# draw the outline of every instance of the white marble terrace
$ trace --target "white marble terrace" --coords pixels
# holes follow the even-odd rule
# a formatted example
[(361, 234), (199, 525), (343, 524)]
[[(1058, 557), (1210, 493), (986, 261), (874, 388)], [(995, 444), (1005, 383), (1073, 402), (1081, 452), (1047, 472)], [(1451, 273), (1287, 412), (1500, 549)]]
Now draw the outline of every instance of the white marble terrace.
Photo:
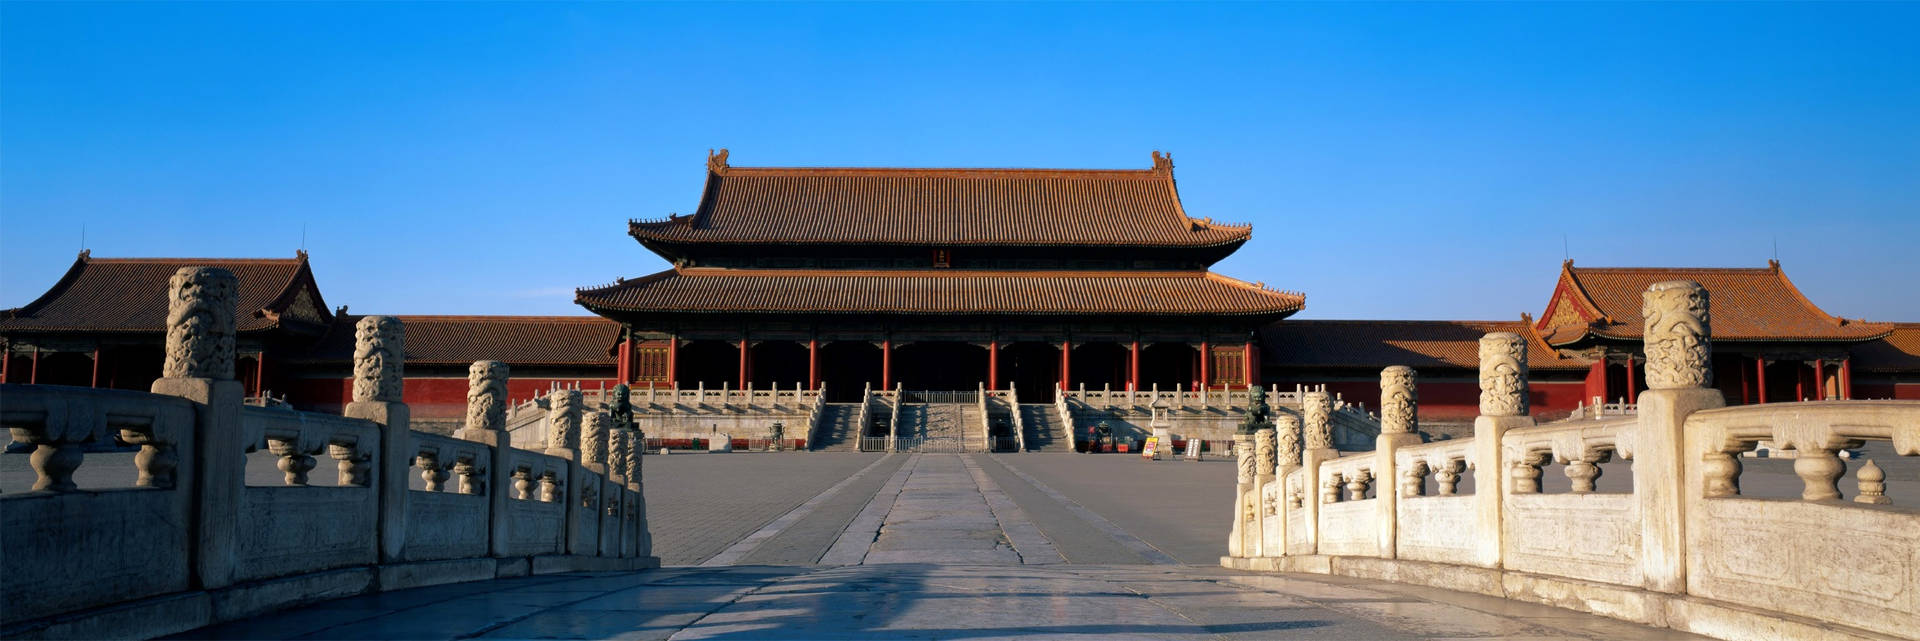
[[(243, 405), (241, 384), (233, 380), (234, 275), (219, 268), (182, 268), (171, 281), (165, 368), (150, 393), (52, 386), (3, 385), (0, 419), (15, 440), (38, 445), (30, 460), (38, 479), (32, 488), (8, 487), (0, 497), (0, 574), (7, 587), (0, 609), (0, 638), (113, 638), (158, 636), (252, 616), (295, 604), (364, 593), (497, 577), (583, 570), (624, 570), (654, 567), (640, 476), (639, 438), (601, 413), (586, 413), (578, 390), (555, 390), (550, 421), (559, 427), (540, 451), (508, 447), (505, 424), (507, 366), (486, 360), (472, 366), (466, 424), (453, 438), (409, 429), (408, 407), (399, 401), (405, 331), (397, 318), (369, 316), (358, 323), (352, 401), (343, 416)], [(114, 441), (140, 446), (128, 488), (76, 488), (73, 472), (87, 462), (82, 445)], [(284, 486), (247, 486), (244, 475), (247, 453), (264, 450), (277, 456)], [(336, 465), (338, 483), (309, 484), (309, 474), (322, 459)]]
[[(1911, 639), (1920, 633), (1920, 509), (1888, 504), (1884, 472), (1870, 460), (1850, 467), (1838, 454), (1878, 440), (1899, 456), (1920, 456), (1920, 401), (1835, 401), (1728, 407), (1710, 384), (1709, 296), (1697, 282), (1673, 281), (1654, 285), (1644, 294), (1648, 390), (1640, 395), (1637, 415), (1600, 415), (1538, 426), (1527, 416), (1526, 342), (1509, 333), (1488, 334), (1481, 342), (1481, 409), (1472, 438), (1423, 443), (1412, 432), (1415, 394), (1410, 370), (1390, 367), (1383, 375), (1382, 432), (1374, 451), (1342, 454), (1328, 447), (1326, 413), (1306, 412), (1305, 428), (1282, 419), (1280, 436), (1240, 435), (1240, 470), (1226, 567), (1277, 572), (1310, 572), (1411, 583), (1541, 603), (1725, 639)], [(1792, 470), (1804, 487), (1798, 500), (1742, 497), (1742, 456), (1764, 440), (1793, 451)], [(1631, 481), (1596, 492), (1603, 464), (1614, 458), (1632, 461)], [(1542, 493), (1543, 466), (1560, 465), (1570, 492)], [(1461, 492), (1461, 477), (1470, 471), (1474, 490)], [(1842, 501), (1841, 482), (1855, 498)]]

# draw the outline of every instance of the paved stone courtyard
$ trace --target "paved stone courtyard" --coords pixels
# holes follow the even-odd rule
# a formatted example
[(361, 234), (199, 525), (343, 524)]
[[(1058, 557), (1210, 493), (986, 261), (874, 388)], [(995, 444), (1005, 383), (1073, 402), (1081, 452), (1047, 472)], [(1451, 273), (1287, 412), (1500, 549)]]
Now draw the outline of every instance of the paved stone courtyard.
[(1134, 456), (1049, 454), (743, 454), (647, 456), (647, 493), (658, 554), (668, 567), (653, 571), (539, 576), (422, 588), (333, 601), (187, 633), (178, 638), (243, 639), (896, 639), (1096, 638), (1101, 639), (1691, 639), (1697, 637), (1546, 607), (1435, 589), (1322, 576), (1251, 574), (1216, 566), (1227, 528), (1233, 467), (1229, 460), (1145, 462)]

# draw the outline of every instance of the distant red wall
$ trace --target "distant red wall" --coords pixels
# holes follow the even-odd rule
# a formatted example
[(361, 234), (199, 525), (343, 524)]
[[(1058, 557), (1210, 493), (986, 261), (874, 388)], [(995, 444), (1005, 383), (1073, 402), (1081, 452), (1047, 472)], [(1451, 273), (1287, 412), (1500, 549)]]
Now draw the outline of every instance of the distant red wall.
[(1892, 382), (1888, 381), (1872, 382), (1866, 382), (1855, 380), (1853, 384), (1853, 397), (1860, 399), (1879, 399), (1920, 400), (1920, 382)]
[[(408, 404), (412, 416), (420, 418), (450, 418), (464, 416), (468, 383), (465, 377), (406, 378), (403, 389), (403, 400)], [(288, 393), (289, 402), (303, 409), (327, 412), (338, 412), (351, 400), (352, 380), (347, 379), (299, 379)], [(508, 397), (516, 403), (545, 393), (555, 384), (571, 386), (577, 384), (583, 389), (599, 389), (603, 384), (610, 389), (617, 383), (612, 377), (604, 378), (511, 378), (508, 385)]]
[[(1468, 421), (1479, 414), (1479, 381), (1444, 380), (1439, 381), (1422, 381), (1417, 384), (1419, 416), (1423, 419), (1447, 421)], [(1529, 384), (1531, 412), (1536, 415), (1566, 414), (1576, 408), (1584, 399), (1585, 381), (1564, 381), (1544, 382), (1536, 381)], [(1380, 394), (1378, 381), (1339, 381), (1324, 383), (1329, 394), (1336, 394), (1347, 403), (1362, 403), (1369, 412), (1378, 412)], [(1274, 382), (1283, 390), (1290, 388), (1296, 381)], [(1298, 384), (1323, 385), (1298, 380)]]

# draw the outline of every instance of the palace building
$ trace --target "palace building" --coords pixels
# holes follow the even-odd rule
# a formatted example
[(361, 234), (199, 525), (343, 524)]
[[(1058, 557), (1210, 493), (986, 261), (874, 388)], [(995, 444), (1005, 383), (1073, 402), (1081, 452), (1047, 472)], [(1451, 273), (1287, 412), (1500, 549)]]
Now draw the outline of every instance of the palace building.
[[(829, 401), (858, 400), (865, 390), (1015, 390), (1021, 403), (1050, 403), (1059, 390), (1242, 389), (1249, 385), (1324, 385), (1350, 402), (1376, 406), (1380, 368), (1406, 364), (1418, 370), (1422, 419), (1445, 421), (1470, 418), (1477, 407), (1477, 340), (1488, 331), (1509, 331), (1528, 339), (1533, 413), (1550, 418), (1599, 403), (1629, 408), (1643, 388), (1640, 294), (1651, 282), (1697, 280), (1712, 293), (1715, 384), (1731, 404), (1830, 398), (1920, 398), (1920, 324), (1871, 322), (1829, 315), (1800, 292), (1776, 262), (1760, 268), (1596, 268), (1564, 263), (1539, 315), (1487, 321), (1339, 321), (1294, 319), (1305, 296), (1211, 272), (1211, 266), (1252, 240), (1252, 228), (1189, 215), (1180, 201), (1170, 157), (1154, 152), (1150, 168), (1122, 170), (828, 168), (733, 167), (723, 149), (708, 158), (704, 192), (692, 214), (628, 223), (635, 241), (672, 264), (664, 271), (577, 290), (576, 302), (598, 316), (400, 316), (406, 328), (406, 399), (418, 420), (457, 421), (464, 409), (467, 365), (476, 360), (504, 360), (512, 367), (511, 397), (528, 399), (555, 385), (722, 389), (824, 389)], [(250, 395), (283, 397), (297, 407), (330, 411), (348, 399), (354, 314), (328, 307), (304, 251), (289, 259), (97, 259), (84, 251), (62, 278), (26, 306), (0, 311), (0, 381), (145, 389), (160, 371), (167, 279), (180, 266), (226, 267), (239, 277), (239, 374)]]
[(630, 223), (630, 233), (641, 245), (674, 263), (670, 270), (577, 292), (583, 307), (630, 329), (619, 351), (623, 379), (719, 387), (824, 386), (830, 398), (856, 398), (865, 387), (936, 390), (1017, 389), (1022, 400), (1048, 402), (1060, 387), (1163, 388), (1259, 384), (1258, 329), (1301, 310), (1305, 296), (1213, 273), (1207, 268), (1248, 242), (1252, 228), (1188, 215), (1179, 198), (1169, 157), (1154, 153), (1152, 168), (1138, 170), (896, 169), (730, 167), (724, 150), (709, 159), (705, 191), (693, 214)]

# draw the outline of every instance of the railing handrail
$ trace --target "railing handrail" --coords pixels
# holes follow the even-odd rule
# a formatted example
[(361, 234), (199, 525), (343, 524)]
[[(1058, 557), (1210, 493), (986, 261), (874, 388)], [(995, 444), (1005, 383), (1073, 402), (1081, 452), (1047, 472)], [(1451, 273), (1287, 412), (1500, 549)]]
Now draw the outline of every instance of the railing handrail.
[(1077, 447), (1077, 430), (1073, 424), (1071, 408), (1068, 402), (1067, 388), (1063, 384), (1059, 388), (1060, 393), (1056, 395), (1054, 404), (1056, 413), (1066, 437), (1068, 451), (1075, 451)]
[(888, 429), (889, 442), (888, 451), (899, 451), (896, 439), (898, 438), (900, 409), (903, 402), (902, 387), (900, 383), (896, 383), (896, 387), (892, 396), (892, 405)]
[(1007, 391), (1009, 408), (1012, 419), (1014, 433), (1017, 440), (1017, 451), (1022, 452), (1028, 451), (1024, 440), (1024, 424), (1016, 386), (1010, 384)]

